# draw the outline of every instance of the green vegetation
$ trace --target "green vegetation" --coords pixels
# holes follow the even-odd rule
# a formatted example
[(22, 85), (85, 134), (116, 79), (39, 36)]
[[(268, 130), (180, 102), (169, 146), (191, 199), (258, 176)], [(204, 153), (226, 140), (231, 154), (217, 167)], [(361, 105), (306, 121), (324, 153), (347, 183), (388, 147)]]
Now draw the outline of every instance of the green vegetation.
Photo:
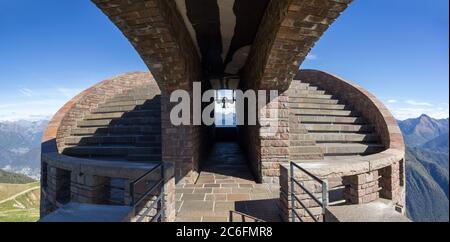
[(39, 182), (33, 182), (35, 183), (23, 184), (0, 184), (0, 222), (36, 222), (39, 218), (39, 209), (40, 195)]
[(2, 203), (0, 203), (0, 222), (36, 222), (39, 218), (39, 208), (40, 190), (38, 186), (33, 190), (31, 190), (12, 199)]
[(33, 182), (35, 183), (23, 184), (6, 184), (0, 183), (0, 203), (6, 199), (7, 199), (15, 195), (23, 192), (32, 188), (39, 187), (39, 182)]

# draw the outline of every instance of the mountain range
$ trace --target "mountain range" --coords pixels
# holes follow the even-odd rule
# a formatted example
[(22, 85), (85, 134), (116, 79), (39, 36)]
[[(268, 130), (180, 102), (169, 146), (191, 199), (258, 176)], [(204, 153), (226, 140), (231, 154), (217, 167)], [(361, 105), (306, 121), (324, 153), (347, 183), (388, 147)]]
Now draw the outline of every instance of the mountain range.
[(407, 147), (406, 158), (406, 187), (407, 191), (406, 195), (407, 211), (409, 217), (414, 221), (449, 221), (449, 123), (449, 119), (434, 119), (425, 115), (415, 119), (410, 119), (398, 122), (404, 136)]
[(31, 177), (37, 180), (40, 176), (40, 145), (43, 132), (48, 122), (47, 120), (41, 120), (39, 121), (16, 121), (0, 122), (0, 169), (7, 171), (23, 174)]
[[(404, 136), (407, 147), (406, 158), (406, 195), (408, 216), (414, 221), (449, 221), (449, 119), (434, 119), (425, 115), (416, 118), (398, 122)], [(39, 121), (0, 122), (0, 169), (11, 172), (23, 174), (36, 179), (40, 178), (40, 143), (43, 132), (48, 123), (47, 119)], [(8, 173), (2, 172), (0, 177), (6, 178), (17, 177)], [(21, 181), (24, 177), (19, 177)]]

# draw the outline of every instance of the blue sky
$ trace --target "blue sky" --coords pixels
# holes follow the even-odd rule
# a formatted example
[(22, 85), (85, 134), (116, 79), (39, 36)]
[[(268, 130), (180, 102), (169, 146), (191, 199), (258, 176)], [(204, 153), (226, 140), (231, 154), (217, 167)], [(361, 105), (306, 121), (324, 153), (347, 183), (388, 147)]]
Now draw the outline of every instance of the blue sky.
[[(88, 0), (0, 0), (0, 120), (31, 119), (49, 117), (71, 97), (86, 88), (106, 78), (130, 71), (147, 70), (145, 65), (130, 44), (109, 20)], [(421, 0), (356, 0), (349, 8), (325, 34), (312, 51), (302, 68), (318, 69), (330, 72), (359, 84), (371, 91), (388, 105), (397, 118), (402, 119), (419, 116), (422, 112), (437, 118), (448, 117), (449, 59), (449, 44), (448, 31), (449, 25), (448, 0), (425, 1)]]

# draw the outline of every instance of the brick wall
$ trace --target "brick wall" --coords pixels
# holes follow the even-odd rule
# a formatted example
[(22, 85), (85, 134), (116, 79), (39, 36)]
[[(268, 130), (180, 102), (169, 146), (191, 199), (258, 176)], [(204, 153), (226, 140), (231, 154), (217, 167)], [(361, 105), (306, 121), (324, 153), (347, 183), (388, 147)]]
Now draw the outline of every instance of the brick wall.
[[(138, 72), (126, 74), (106, 80), (84, 91), (65, 104), (53, 117), (43, 135), (41, 162), (42, 173), (41, 180), (41, 217), (46, 215), (69, 201), (96, 204), (108, 203), (106, 197), (111, 178), (121, 178), (129, 180), (133, 180), (150, 169), (150, 164), (133, 165), (128, 163), (96, 161), (66, 156), (60, 153), (64, 148), (64, 139), (70, 134), (71, 128), (75, 127), (78, 120), (82, 119), (84, 115), (101, 103), (115, 96), (133, 89), (137, 89), (141, 86), (153, 86), (154, 91), (159, 93), (159, 89), (151, 74)], [(167, 185), (166, 193), (174, 193), (174, 186)], [(169, 199), (171, 195), (167, 195), (167, 203), (170, 208), (175, 199)], [(169, 218), (174, 211), (167, 211)], [(167, 178), (174, 181), (173, 174)]]
[(279, 120), (278, 129), (268, 131), (262, 126), (246, 127), (243, 135), (247, 137), (248, 144), (246, 149), (253, 171), (262, 182), (278, 183), (279, 169), (279, 164), (289, 162), (289, 128), (288, 91), (291, 83), (300, 65), (315, 43), (322, 35), (328, 27), (346, 8), (351, 1), (345, 1), (317, 0), (313, 1), (295, 0), (282, 0), (278, 1), (270, 1), (261, 23), (246, 64), (241, 74), (241, 89), (246, 90), (250, 89), (257, 90), (278, 90), (280, 97), (278, 101), (278, 107), (268, 107), (278, 109)]
[(328, 28), (339, 16), (347, 7), (351, 0), (336, 1), (332, 0), (281, 0), (277, 1), (270, 1), (251, 50), (244, 72), (246, 80), (253, 82), (261, 89), (270, 89), (274, 87), (286, 90), (289, 86), (290, 82), (297, 73), (299, 67), (308, 54), (310, 50)]
[[(395, 119), (386, 106), (372, 94), (363, 88), (357, 85), (336, 76), (321, 71), (311, 70), (302, 70), (296, 75), (295, 79), (301, 80), (302, 82), (309, 83), (322, 89), (327, 90), (344, 102), (351, 106), (352, 109), (358, 112), (373, 125), (375, 130), (380, 138), (381, 142), (386, 148), (388, 154), (391, 150), (394, 152), (400, 152), (404, 158), (405, 152), (405, 147), (403, 137), (400, 129)], [(393, 189), (395, 193), (393, 197), (397, 198), (398, 202), (401, 206), (405, 206), (405, 191), (404, 180), (405, 168), (402, 161), (396, 161), (398, 165), (393, 166), (392, 176), (393, 180), (398, 179), (400, 185)], [(387, 167), (393, 162), (381, 166)], [(382, 167), (373, 167), (374, 170)]]
[(201, 144), (201, 128), (193, 126), (174, 127), (170, 122), (169, 116), (172, 105), (168, 102), (170, 94), (173, 90), (181, 89), (192, 93), (192, 82), (202, 80), (200, 59), (197, 50), (178, 10), (174, 0), (136, 0), (132, 1), (112, 0), (92, 0), (123, 33), (133, 45), (153, 74), (162, 92), (162, 126), (163, 160), (175, 164), (177, 182), (191, 182), (195, 180), (198, 169), (199, 158), (203, 152)]
[(112, 97), (120, 94), (132, 89), (139, 88), (139, 86), (148, 85), (156, 85), (152, 84), (153, 77), (150, 73), (137, 72), (133, 73), (129, 73), (106, 80), (99, 83), (92, 87), (87, 89), (66, 103), (54, 116), (48, 125), (44, 133), (42, 141), (45, 142), (56, 138), (57, 147), (59, 152), (62, 152), (65, 146), (64, 139), (70, 135), (71, 129), (76, 126), (76, 122), (82, 118), (84, 114), (97, 107), (99, 104)]
[[(280, 215), (285, 222), (291, 222), (294, 215), (297, 223), (301, 219), (303, 222), (312, 222), (314, 221), (312, 217), (302, 206), (297, 200), (292, 198), (291, 193), (293, 190), (297, 197), (310, 211), (315, 218), (319, 221), (323, 221), (322, 212), (322, 207), (309, 196), (305, 191), (295, 184), (293, 189), (291, 183), (291, 176), (290, 167), (288, 164), (280, 165)], [(320, 198), (322, 197), (322, 186), (316, 181), (309, 177), (299, 170), (297, 168), (294, 173), (294, 178), (312, 193), (315, 197)], [(293, 213), (292, 208), (292, 204), (296, 208), (295, 210), (300, 219)], [(327, 178), (321, 178), (325, 180)]]
[[(393, 201), (397, 208), (404, 212), (405, 202), (405, 191), (404, 162), (405, 148), (400, 130), (394, 118), (387, 108), (374, 96), (364, 89), (342, 79), (324, 72), (312, 70), (302, 70), (296, 75), (295, 79), (318, 87), (329, 92), (358, 112), (374, 126), (383, 143), (386, 147), (385, 151), (368, 156), (356, 157), (348, 163), (336, 164), (327, 164), (321, 168), (320, 160), (318, 165), (313, 165), (304, 164), (310, 172), (324, 180), (340, 178), (345, 186), (344, 196), (349, 204), (362, 204), (369, 203), (379, 198), (385, 198)], [(292, 216), (289, 192), (291, 188), (289, 170), (288, 165), (283, 165), (281, 169), (280, 180), (281, 185), (280, 200), (281, 209), (283, 218), (288, 221)], [(317, 204), (311, 202), (305, 197), (304, 203), (314, 211), (319, 213)], [(299, 175), (299, 180), (309, 184), (309, 180)], [(305, 216), (305, 212), (301, 208), (298, 212), (301, 216)], [(319, 193), (315, 186), (311, 186), (312, 191)], [(303, 202), (303, 195), (300, 190), (299, 195)]]

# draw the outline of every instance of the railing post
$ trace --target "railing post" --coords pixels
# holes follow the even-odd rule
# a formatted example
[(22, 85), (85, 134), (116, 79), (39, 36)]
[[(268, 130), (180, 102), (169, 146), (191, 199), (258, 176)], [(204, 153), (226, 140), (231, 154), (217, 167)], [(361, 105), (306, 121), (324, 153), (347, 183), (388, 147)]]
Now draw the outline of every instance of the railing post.
[[(296, 223), (296, 215), (302, 223), (303, 219), (297, 214), (295, 210), (295, 205), (297, 201), (303, 209), (310, 215), (315, 222), (319, 222), (319, 220), (308, 208), (297, 196), (295, 193), (295, 185), (299, 186), (303, 191), (322, 207), (322, 218), (324, 222), (325, 220), (326, 208), (328, 207), (329, 203), (328, 186), (328, 182), (319, 178), (305, 169), (298, 165), (291, 161), (290, 166), (290, 182), (291, 190), (290, 194), (291, 200), (291, 207), (290, 211), (292, 212), (292, 216), (291, 221)], [(322, 189), (322, 196), (323, 197), (319, 198), (313, 194), (316, 192), (309, 191), (307, 187), (304, 185), (303, 181), (299, 182), (299, 181), (295, 179), (295, 168), (297, 168), (311, 178), (321, 185)]]
[(323, 205), (322, 209), (323, 209), (322, 213), (323, 217), (323, 222), (325, 222), (325, 219), (326, 209), (328, 206), (329, 201), (328, 192), (328, 185), (327, 181), (324, 181), (322, 184), (322, 201)]
[(129, 190), (130, 196), (130, 206), (133, 206), (134, 207), (135, 200), (134, 191), (134, 183), (132, 182), (130, 182), (130, 192)]
[(163, 182), (161, 186), (160, 195), (162, 196), (161, 203), (161, 221), (165, 222), (165, 189), (164, 190), (165, 183), (165, 177), (164, 172), (165, 174), (164, 164), (162, 164), (161, 167), (161, 179)]
[(295, 215), (295, 196), (294, 189), (295, 191), (294, 176), (294, 166), (292, 162), (290, 164), (290, 177), (291, 193), (289, 194), (291, 197), (291, 210), (292, 222), (296, 222)]

